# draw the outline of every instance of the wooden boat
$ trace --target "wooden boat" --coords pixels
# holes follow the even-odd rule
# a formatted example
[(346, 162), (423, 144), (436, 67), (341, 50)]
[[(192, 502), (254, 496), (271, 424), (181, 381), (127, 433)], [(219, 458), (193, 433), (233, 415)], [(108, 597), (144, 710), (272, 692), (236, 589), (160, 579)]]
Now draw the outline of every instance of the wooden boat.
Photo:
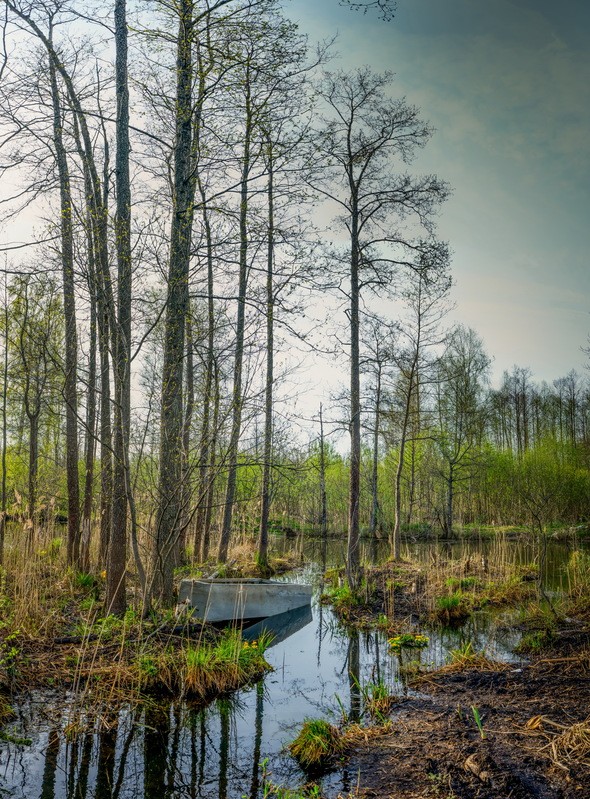
[(186, 579), (181, 581), (179, 592), (179, 604), (193, 609), (193, 615), (207, 622), (216, 622), (251, 619), (259, 619), (287, 612), (311, 603), (312, 589), (310, 585), (258, 579), (227, 579), (213, 578), (211, 579)]

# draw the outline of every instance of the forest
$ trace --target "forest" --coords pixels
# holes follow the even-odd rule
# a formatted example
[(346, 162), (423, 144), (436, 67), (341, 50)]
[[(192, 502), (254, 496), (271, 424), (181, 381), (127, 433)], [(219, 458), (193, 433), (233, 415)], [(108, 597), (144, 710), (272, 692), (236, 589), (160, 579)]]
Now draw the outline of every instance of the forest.
[[(365, 68), (342, 70), (331, 40), (313, 44), (277, 0), (120, 0), (110, 3), (4, 0), (0, 62), (0, 218), (10, 237), (27, 242), (5, 246), (0, 303), (1, 440), (0, 541), (2, 632), (0, 668), (9, 674), (18, 658), (11, 643), (28, 629), (32, 640), (58, 634), (67, 645), (96, 637), (96, 619), (117, 633), (175, 608), (180, 577), (196, 573), (233, 574), (245, 551), (253, 574), (270, 577), (287, 540), (345, 540), (341, 569), (349, 600), (369, 591), (363, 546), (374, 541), (398, 569), (407, 542), (448, 542), (508, 531), (532, 541), (542, 569), (550, 536), (587, 533), (590, 491), (590, 381), (567, 366), (551, 383), (539, 382), (526, 365), (516, 365), (493, 385), (492, 356), (476, 330), (453, 322), (452, 245), (437, 234), (437, 219), (452, 190), (443, 175), (420, 173), (413, 163), (435, 133), (411, 98), (397, 97), (394, 75)], [(222, 694), (264, 674), (263, 651), (234, 641), (245, 669), (230, 679), (222, 668), (205, 684), (176, 674), (169, 652), (138, 655), (136, 682), (209, 698), (213, 682)], [(392, 2), (347, 3), (357, 12), (392, 17)], [(81, 611), (88, 615), (86, 631), (61, 624)], [(167, 679), (150, 673), (160, 658), (166, 658)], [(62, 604), (48, 622), (40, 619), (54, 601)], [(325, 374), (328, 364), (340, 374), (338, 386)]]
[[(115, 30), (116, 58), (104, 50), (107, 8), (101, 26), (64, 4), (7, 4), (7, 34), (15, 41), (2, 73), (3, 172), (16, 186), (4, 203), (10, 220), (39, 209), (43, 223), (36, 246), (7, 255), (3, 299), (2, 518), (20, 521), (25, 550), (44, 549), (47, 529), (67, 520), (67, 563), (83, 571), (107, 569), (110, 602), (117, 613), (126, 607), (124, 572), (129, 555), (148, 604), (154, 595), (171, 602), (173, 568), (215, 555), (223, 562), (237, 533), (257, 538), (259, 560), (266, 562), (269, 530), (347, 531), (353, 572), (360, 533), (388, 538), (398, 558), (401, 529), (426, 526), (450, 537), (456, 524), (546, 525), (585, 522), (589, 492), (588, 431), (590, 392), (587, 381), (575, 372), (538, 386), (527, 367), (515, 367), (496, 389), (489, 384), (490, 357), (476, 331), (446, 324), (451, 286), (448, 245), (436, 239), (435, 211), (450, 189), (437, 175), (413, 175), (410, 161), (431, 135), (428, 124), (406, 100), (393, 99), (391, 75), (329, 70), (329, 42), (314, 51), (276, 2), (218, 3), (206, 7), (154, 5), (136, 10), (130, 56), (124, 19)], [(351, 377), (300, 420), (293, 401), (298, 379), (293, 350), (326, 351)], [(386, 319), (371, 308), (375, 297), (395, 300), (396, 317)], [(332, 443), (336, 432), (351, 431), (348, 455)]]

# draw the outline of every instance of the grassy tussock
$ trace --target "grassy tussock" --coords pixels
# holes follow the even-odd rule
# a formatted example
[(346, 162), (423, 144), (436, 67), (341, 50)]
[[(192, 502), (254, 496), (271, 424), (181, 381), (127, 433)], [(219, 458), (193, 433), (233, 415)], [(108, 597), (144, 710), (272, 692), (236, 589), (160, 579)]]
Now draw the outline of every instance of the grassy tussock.
[(308, 719), (304, 723), (296, 739), (289, 744), (288, 748), (291, 754), (306, 771), (322, 770), (330, 767), (344, 751), (345, 744), (342, 732), (336, 727), (323, 719)]
[[(141, 608), (128, 610), (123, 619), (104, 614), (105, 574), (81, 574), (65, 567), (65, 542), (56, 538), (40, 541), (37, 549), (26, 559), (16, 546), (7, 546), (5, 569), (0, 569), (0, 689), (7, 693), (34, 688), (64, 688), (75, 692), (81, 707), (113, 708), (124, 702), (133, 703), (158, 694), (189, 696), (198, 700), (207, 700), (260, 678), (269, 667), (263, 657), (269, 642), (266, 638), (253, 644), (244, 642), (236, 631), (220, 634), (217, 630), (193, 621), (176, 619), (173, 612), (155, 612), (147, 619), (142, 618)], [(133, 603), (133, 582), (130, 578), (130, 596)]]
[(203, 643), (195, 645), (188, 643), (178, 648), (168, 648), (154, 654), (143, 653), (133, 662), (141, 692), (166, 691), (199, 700), (205, 700), (215, 695), (227, 693), (263, 676), (269, 667), (263, 655), (270, 641), (266, 637), (254, 642), (243, 641), (239, 632), (228, 631), (214, 644)]
[(227, 563), (219, 564), (214, 559), (210, 559), (206, 562), (185, 567), (179, 571), (179, 576), (196, 577), (214, 574), (221, 578), (266, 578), (286, 572), (302, 565), (302, 554), (291, 554), (277, 555), (270, 552), (268, 560), (268, 568), (261, 567), (257, 559), (257, 546), (252, 540), (230, 547)]

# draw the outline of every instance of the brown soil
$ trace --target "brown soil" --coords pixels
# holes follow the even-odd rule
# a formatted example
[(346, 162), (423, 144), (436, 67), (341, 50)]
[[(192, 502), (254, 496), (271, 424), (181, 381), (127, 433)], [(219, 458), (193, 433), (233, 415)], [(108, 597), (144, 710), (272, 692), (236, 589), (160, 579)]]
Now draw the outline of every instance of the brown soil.
[[(350, 762), (352, 772), (358, 775), (359, 797), (387, 799), (549, 799), (590, 798), (590, 634), (582, 632), (575, 636), (569, 635), (551, 652), (522, 667), (454, 671), (449, 667), (424, 678), (415, 688), (420, 695), (402, 699), (394, 713), (391, 732), (358, 747)], [(478, 708), (486, 738), (480, 736), (472, 707)]]
[[(576, 620), (561, 618), (562, 629), (549, 638), (552, 647), (522, 666), (491, 663), (482, 657), (450, 666), (418, 678), (411, 696), (401, 699), (393, 710), (391, 731), (355, 745), (348, 767), (359, 787), (351, 796), (390, 799), (590, 799), (590, 634), (589, 617)], [(449, 577), (459, 583), (470, 576), (471, 606), (483, 603), (515, 606), (535, 590), (530, 572), (504, 573), (493, 565), (468, 559), (462, 562), (436, 563), (429, 571), (409, 563), (397, 563), (370, 570), (366, 577), (366, 595), (354, 606), (334, 602), (335, 613), (345, 623), (357, 626), (374, 626), (380, 613), (386, 615), (387, 632), (414, 628), (421, 621), (431, 618), (436, 597), (449, 592)], [(481, 719), (484, 737), (480, 734), (473, 708)], [(579, 611), (571, 604), (570, 615)]]

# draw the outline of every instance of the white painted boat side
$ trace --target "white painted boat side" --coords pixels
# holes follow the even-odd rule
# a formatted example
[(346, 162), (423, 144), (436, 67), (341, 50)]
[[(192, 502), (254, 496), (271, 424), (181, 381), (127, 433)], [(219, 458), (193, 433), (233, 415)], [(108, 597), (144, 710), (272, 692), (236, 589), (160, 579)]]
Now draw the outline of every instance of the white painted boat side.
[(179, 592), (179, 603), (184, 603), (193, 608), (195, 617), (211, 622), (246, 619), (263, 618), (287, 612), (311, 603), (312, 589), (310, 585), (255, 579), (233, 579), (189, 580), (181, 580)]

